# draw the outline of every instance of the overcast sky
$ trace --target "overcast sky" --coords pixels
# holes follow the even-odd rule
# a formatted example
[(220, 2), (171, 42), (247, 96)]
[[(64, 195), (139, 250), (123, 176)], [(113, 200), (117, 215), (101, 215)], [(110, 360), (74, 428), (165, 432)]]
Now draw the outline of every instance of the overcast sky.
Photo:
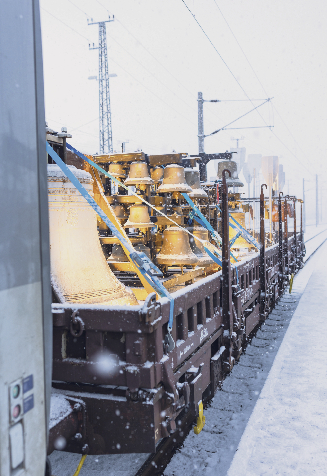
[[(81, 150), (92, 154), (99, 151), (98, 128), (98, 82), (87, 78), (98, 75), (98, 50), (89, 51), (89, 44), (98, 43), (98, 26), (88, 26), (87, 19), (102, 21), (115, 14), (115, 21), (107, 24), (109, 72), (117, 74), (110, 82), (113, 138), (114, 148), (119, 152), (122, 141), (128, 141), (127, 150), (141, 149), (147, 153), (186, 152), (193, 154), (198, 152), (197, 133), (197, 92), (202, 91), (205, 99), (244, 100), (239, 102), (205, 103), (204, 108), (205, 134), (209, 133), (227, 124), (259, 104), (261, 101), (243, 101), (249, 97), (254, 100), (273, 97), (273, 105), (267, 104), (233, 125), (237, 127), (257, 127), (273, 125), (273, 129), (265, 128), (223, 131), (205, 139), (205, 152), (222, 152), (236, 145), (232, 138), (245, 137), (239, 144), (246, 147), (247, 154), (278, 155), (285, 168), (290, 192), (302, 197), (302, 178), (307, 178), (307, 197), (314, 197), (314, 174), (319, 172), (321, 189), (325, 186), (326, 162), (327, 99), (325, 90), (327, 78), (326, 46), (327, 42), (327, 3), (321, 0), (190, 0), (134, 0), (40, 0), (43, 44), (46, 115), (49, 126), (56, 130), (65, 125), (73, 135), (72, 144)], [(214, 45), (215, 50), (184, 4), (188, 6)]]

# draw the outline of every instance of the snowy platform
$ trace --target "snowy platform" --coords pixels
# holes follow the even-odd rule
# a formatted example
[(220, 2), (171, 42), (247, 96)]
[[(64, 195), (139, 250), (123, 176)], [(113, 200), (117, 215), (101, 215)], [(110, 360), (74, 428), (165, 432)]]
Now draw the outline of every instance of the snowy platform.
[(327, 289), (326, 271), (327, 267), (327, 244), (325, 243), (319, 252), (319, 257), (287, 331), (268, 377), (241, 440), (227, 476), (294, 474), (298, 475), (327, 474), (327, 414), (326, 410), (327, 390), (327, 348), (325, 340), (327, 333), (327, 307), (326, 303)]

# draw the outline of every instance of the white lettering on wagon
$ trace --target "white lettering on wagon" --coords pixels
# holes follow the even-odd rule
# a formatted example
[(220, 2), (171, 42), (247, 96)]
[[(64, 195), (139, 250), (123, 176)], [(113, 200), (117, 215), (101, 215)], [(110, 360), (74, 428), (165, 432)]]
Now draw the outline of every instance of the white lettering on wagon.
[(201, 331), (200, 338), (200, 344), (204, 338), (208, 336), (208, 332), (207, 328), (203, 328)]
[(180, 358), (188, 352), (194, 344), (195, 343), (193, 343), (189, 345), (184, 348), (184, 350), (180, 351), (179, 358)]

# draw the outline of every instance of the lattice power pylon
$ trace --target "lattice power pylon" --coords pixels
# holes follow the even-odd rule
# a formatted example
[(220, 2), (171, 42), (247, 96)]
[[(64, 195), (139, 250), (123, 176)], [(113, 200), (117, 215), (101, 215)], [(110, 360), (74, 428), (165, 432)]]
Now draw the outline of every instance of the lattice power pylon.
[(106, 23), (114, 21), (114, 16), (108, 20), (100, 22), (88, 22), (89, 25), (99, 24), (99, 42), (98, 47), (88, 45), (90, 49), (99, 49), (99, 78), (98, 76), (99, 84), (99, 137), (100, 153), (113, 153), (112, 129), (111, 116), (110, 93), (107, 50), (106, 29)]

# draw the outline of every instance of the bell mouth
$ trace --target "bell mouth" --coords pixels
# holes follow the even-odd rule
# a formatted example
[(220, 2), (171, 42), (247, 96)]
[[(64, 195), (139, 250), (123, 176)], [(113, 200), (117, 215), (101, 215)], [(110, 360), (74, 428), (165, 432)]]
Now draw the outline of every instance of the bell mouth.
[(143, 177), (138, 178), (127, 178), (124, 182), (125, 185), (131, 185), (136, 186), (140, 184), (152, 185), (155, 182), (149, 177)]
[(163, 184), (159, 186), (157, 190), (158, 193), (169, 193), (178, 192), (189, 193), (193, 191), (191, 187), (186, 184)]
[(159, 254), (157, 257), (157, 263), (159, 264), (166, 265), (170, 266), (193, 265), (198, 263), (198, 259), (194, 253), (191, 254), (194, 256), (190, 256), (176, 255), (163, 255)]
[(226, 180), (227, 186), (242, 187), (244, 186), (243, 182), (240, 181), (240, 179), (235, 179), (231, 178), (229, 179), (227, 178)]
[(202, 255), (198, 255), (198, 260), (197, 264), (199, 267), (204, 266), (206, 266), (214, 264), (214, 261), (208, 256)]
[(128, 259), (121, 245), (115, 244), (113, 247), (111, 255), (107, 258), (107, 262), (128, 262)]
[(188, 194), (190, 198), (208, 198), (208, 196), (206, 192), (204, 190), (200, 189), (192, 189), (192, 192)]
[(115, 173), (116, 172), (110, 172), (109, 170), (109, 174), (114, 177), (117, 178), (125, 178), (126, 176), (127, 175)]
[(128, 221), (123, 225), (125, 229), (126, 228), (151, 228), (155, 226), (155, 224), (151, 222), (152, 223), (145, 222), (147, 223), (137, 223)]

